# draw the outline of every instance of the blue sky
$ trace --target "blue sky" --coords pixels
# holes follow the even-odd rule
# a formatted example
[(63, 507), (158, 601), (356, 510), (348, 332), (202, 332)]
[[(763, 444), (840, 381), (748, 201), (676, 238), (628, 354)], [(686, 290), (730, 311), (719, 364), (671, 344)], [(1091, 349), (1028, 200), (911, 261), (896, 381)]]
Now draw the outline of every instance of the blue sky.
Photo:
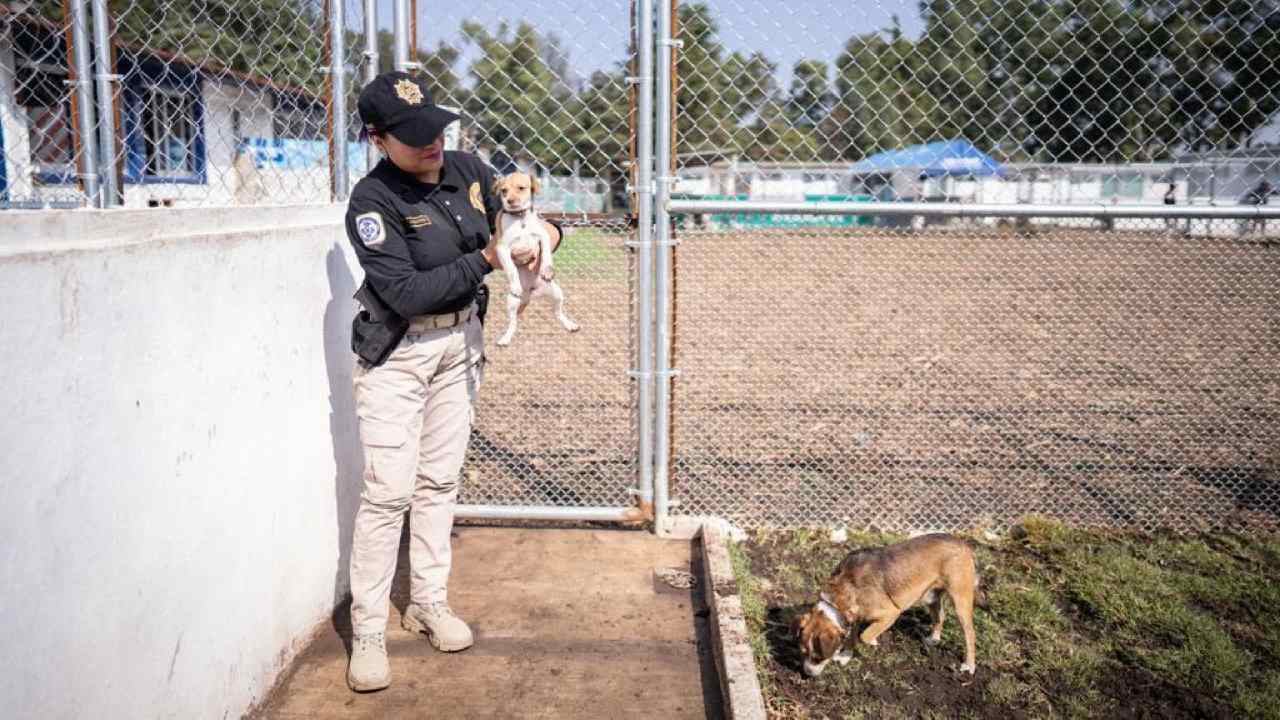
[[(714, 0), (708, 1), (721, 27), (720, 37), (727, 47), (738, 50), (760, 50), (779, 65), (782, 83), (789, 81), (789, 69), (802, 57), (833, 61), (849, 36), (888, 27), (892, 14), (898, 14), (905, 32), (914, 38), (921, 30), (917, 0)], [(500, 3), (484, 0), (443, 3), (438, 0), (419, 0), (419, 33), (422, 44), (433, 47), (442, 39), (459, 45), (457, 30), (463, 19), (474, 19), (491, 28), (504, 19), (513, 25), (524, 19), (544, 31), (558, 34), (569, 51), (571, 68), (585, 76), (624, 57), (628, 34), (629, 0), (586, 2), (570, 0), (543, 0), (533, 3)], [(379, 0), (380, 25), (390, 27), (391, 1)], [(465, 70), (466, 56), (457, 69)]]

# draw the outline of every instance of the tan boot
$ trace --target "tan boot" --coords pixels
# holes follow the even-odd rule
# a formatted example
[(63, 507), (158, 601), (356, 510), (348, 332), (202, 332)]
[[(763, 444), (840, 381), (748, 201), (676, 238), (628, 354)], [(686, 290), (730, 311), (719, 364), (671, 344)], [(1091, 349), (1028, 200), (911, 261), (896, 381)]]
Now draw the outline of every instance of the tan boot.
[(390, 671), (385, 646), (385, 634), (380, 632), (353, 636), (352, 652), (349, 662), (347, 680), (351, 689), (358, 692), (365, 692), (378, 690), (388, 687), (390, 683)]
[(410, 604), (402, 616), (402, 625), (405, 629), (415, 633), (426, 632), (431, 643), (436, 649), (446, 652), (453, 652), (466, 649), (474, 643), (473, 635), (467, 624), (455, 615), (445, 602), (436, 602), (425, 605)]

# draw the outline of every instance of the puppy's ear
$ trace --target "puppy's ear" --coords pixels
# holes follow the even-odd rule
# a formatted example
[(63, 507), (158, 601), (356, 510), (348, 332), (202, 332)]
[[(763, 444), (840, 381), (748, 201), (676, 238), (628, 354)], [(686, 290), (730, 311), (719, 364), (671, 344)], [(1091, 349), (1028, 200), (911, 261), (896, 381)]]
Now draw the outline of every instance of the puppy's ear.
[(842, 640), (838, 633), (819, 633), (817, 640), (822, 659), (828, 659), (834, 656), (839, 649)]
[(506, 178), (504, 177), (499, 177), (494, 180), (492, 187), (492, 193), (496, 195), (501, 193), (505, 184)]
[(530, 175), (530, 184), (532, 194), (536, 194), (540, 192), (540, 184), (536, 176)]

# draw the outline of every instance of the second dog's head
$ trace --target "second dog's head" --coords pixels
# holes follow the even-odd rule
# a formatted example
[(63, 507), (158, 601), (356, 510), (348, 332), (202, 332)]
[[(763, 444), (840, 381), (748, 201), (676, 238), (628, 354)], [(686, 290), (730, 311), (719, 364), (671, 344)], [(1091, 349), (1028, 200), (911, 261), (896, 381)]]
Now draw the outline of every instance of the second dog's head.
[(795, 628), (803, 660), (803, 671), (806, 676), (817, 677), (840, 649), (846, 636), (847, 623), (840, 615), (838, 610), (823, 598), (808, 611), (797, 618)]
[(504, 210), (508, 212), (521, 212), (531, 209), (533, 202), (533, 196), (540, 190), (540, 186), (536, 178), (526, 173), (520, 172), (514, 172), (503, 177), (495, 182), (494, 191), (502, 202)]

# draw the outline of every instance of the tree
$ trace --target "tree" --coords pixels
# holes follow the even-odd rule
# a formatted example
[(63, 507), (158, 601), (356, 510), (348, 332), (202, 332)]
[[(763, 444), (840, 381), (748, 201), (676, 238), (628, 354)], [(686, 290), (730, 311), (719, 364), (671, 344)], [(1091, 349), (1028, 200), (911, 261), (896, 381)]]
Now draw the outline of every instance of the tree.
[(117, 37), (128, 46), (144, 50), (176, 53), (199, 64), (213, 63), (238, 71), (266, 77), (278, 83), (304, 87), (316, 92), (323, 84), (322, 62), (323, 42), (327, 21), (318, 2), (291, 0), (199, 0), (111, 0), (108, 9), (117, 22)]
[(764, 104), (776, 93), (775, 65), (759, 52), (748, 54), (726, 52), (717, 39), (718, 28), (707, 5), (703, 2), (680, 6), (680, 27), (684, 48), (678, 53), (677, 70), (680, 80), (676, 101), (679, 140), (682, 148), (697, 150), (727, 150), (746, 153), (760, 148), (747, 124), (757, 119)]
[(621, 67), (610, 73), (600, 71), (593, 74), (584, 89), (574, 98), (569, 108), (569, 114), (575, 121), (566, 131), (574, 158), (580, 161), (582, 173), (589, 176), (610, 177), (623, 173), (621, 162), (629, 153), (629, 98), (624, 80), (625, 72)]
[(945, 110), (927, 87), (926, 63), (916, 44), (906, 38), (896, 24), (884, 32), (852, 37), (836, 60), (836, 101), (826, 119), (819, 124), (819, 135), (826, 140), (825, 157), (858, 158), (877, 151), (936, 139)]
[(927, 29), (920, 45), (931, 62), (926, 68), (930, 90), (947, 108), (941, 132), (985, 139), (1005, 159), (1024, 157), (1047, 161), (1113, 162), (1164, 159), (1179, 151), (1238, 147), (1279, 112), (1280, 0), (1003, 0), (928, 0), (920, 5)]
[(793, 68), (793, 77), (786, 106), (786, 116), (791, 123), (798, 126), (813, 127), (828, 114), (835, 99), (828, 78), (828, 63), (816, 60), (799, 60)]
[(462, 24), (462, 34), (467, 41), (477, 46), (481, 54), (469, 67), (468, 72), (475, 84), (466, 101), (468, 113), (483, 134), (495, 144), (504, 144), (510, 152), (523, 151), (545, 166), (565, 168), (573, 154), (572, 143), (562, 128), (580, 127), (566, 108), (565, 96), (556, 94), (557, 78), (544, 59), (544, 41), (532, 25), (522, 22), (513, 30), (503, 22), (493, 34), (480, 24), (468, 21)]

